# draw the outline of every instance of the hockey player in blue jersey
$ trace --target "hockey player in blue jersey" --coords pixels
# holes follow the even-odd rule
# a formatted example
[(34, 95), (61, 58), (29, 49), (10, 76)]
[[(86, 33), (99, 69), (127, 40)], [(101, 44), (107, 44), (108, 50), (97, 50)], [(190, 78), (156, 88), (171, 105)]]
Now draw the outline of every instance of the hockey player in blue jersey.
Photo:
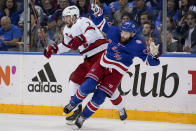
[(111, 97), (114, 92), (117, 88), (123, 76), (128, 70), (128, 68), (132, 65), (133, 61), (132, 61), (134, 57), (138, 57), (150, 65), (155, 66), (161, 64), (158, 58), (159, 54), (159, 46), (152, 42), (149, 48), (150, 49), (146, 48), (145, 42), (139, 39), (136, 33), (137, 29), (135, 22), (131, 21), (127, 21), (122, 24), (120, 38), (120, 42), (113, 42), (108, 45), (106, 52), (102, 55), (101, 59), (94, 64), (91, 69), (86, 76), (86, 80), (80, 87), (77, 91), (73, 98), (68, 105), (65, 106), (64, 111), (66, 114), (70, 113), (73, 109), (87, 97), (87, 95), (94, 92), (92, 99), (89, 101), (80, 115), (75, 122), (75, 128), (81, 128), (84, 121), (90, 117), (100, 106), (105, 100), (106, 96)]
[[(102, 9), (97, 5), (92, 4), (91, 7), (91, 19), (100, 30), (101, 31), (104, 33), (105, 33), (107, 39), (111, 42), (111, 41), (116, 42), (118, 43), (120, 40), (120, 28), (111, 24), (108, 23), (113, 22), (108, 20), (110, 19), (106, 19), (104, 16)], [(116, 90), (110, 99), (112, 103), (118, 111), (120, 119), (121, 120), (125, 120), (127, 119), (127, 115), (123, 100), (123, 99), (119, 91), (120, 90)]]

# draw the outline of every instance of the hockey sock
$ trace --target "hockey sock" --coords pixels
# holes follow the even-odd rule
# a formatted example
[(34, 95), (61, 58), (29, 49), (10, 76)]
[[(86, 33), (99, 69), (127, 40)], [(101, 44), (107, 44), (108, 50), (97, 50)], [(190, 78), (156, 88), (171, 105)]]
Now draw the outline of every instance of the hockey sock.
[(96, 113), (96, 110), (100, 107), (91, 101), (89, 101), (87, 105), (85, 107), (82, 113), (82, 116), (86, 118), (89, 118), (95, 111)]
[[(72, 111), (78, 110), (79, 109), (78, 106), (80, 105), (77, 105)], [(74, 96), (73, 97), (72, 95), (70, 100), (72, 100)]]
[(117, 110), (120, 110), (124, 108), (124, 106), (122, 100), (122, 96), (120, 94), (116, 99), (112, 100), (111, 101), (113, 105), (114, 105)]
[(69, 89), (71, 97), (72, 100), (72, 98), (78, 89), (79, 89), (80, 85), (76, 83), (74, 83), (74, 82), (70, 80), (68, 84)]
[(92, 100), (88, 102), (88, 103), (84, 109), (82, 113), (82, 116), (86, 118), (89, 118), (95, 111), (96, 113), (96, 111), (103, 102), (104, 102), (107, 95), (106, 93), (99, 89), (97, 89), (94, 94)]
[(113, 94), (110, 99), (112, 103), (118, 111), (123, 109), (124, 107), (124, 105), (122, 101), (122, 96), (121, 96), (119, 91), (118, 90), (117, 88), (116, 90)]
[(87, 78), (86, 80), (80, 87), (76, 92), (76, 93), (72, 99), (70, 103), (73, 103), (78, 104), (82, 102), (87, 96), (89, 94), (93, 92), (94, 92), (95, 89), (97, 85), (97, 82), (94, 80), (90, 78)]

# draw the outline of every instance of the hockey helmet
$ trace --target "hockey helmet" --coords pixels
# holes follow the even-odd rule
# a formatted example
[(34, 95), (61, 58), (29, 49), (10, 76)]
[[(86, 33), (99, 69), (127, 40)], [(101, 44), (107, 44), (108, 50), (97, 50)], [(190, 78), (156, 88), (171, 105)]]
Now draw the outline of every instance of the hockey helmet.
[(71, 16), (71, 19), (73, 16), (77, 16), (75, 17), (78, 18), (80, 17), (80, 12), (77, 6), (69, 6), (65, 8), (62, 13), (63, 18), (66, 16)]
[(137, 25), (134, 21), (128, 20), (129, 21), (124, 21), (126, 22), (122, 23), (121, 30), (132, 33), (136, 33), (137, 31)]

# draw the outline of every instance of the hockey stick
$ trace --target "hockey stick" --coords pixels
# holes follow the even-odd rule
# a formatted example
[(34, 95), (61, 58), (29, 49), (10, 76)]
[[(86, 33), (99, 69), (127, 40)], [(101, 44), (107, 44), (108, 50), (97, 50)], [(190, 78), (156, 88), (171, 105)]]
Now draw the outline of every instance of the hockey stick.
[[(36, 22), (36, 27), (38, 24), (38, 29), (40, 29), (41, 35), (42, 36), (44, 40), (44, 44), (47, 45), (46, 40), (46, 38), (41, 27), (40, 26), (38, 18), (35, 7), (35, 5), (32, 0), (30, 0), (30, 2), (33, 12), (33, 14), (37, 23)], [(45, 46), (43, 45), (42, 45), (43, 47)]]

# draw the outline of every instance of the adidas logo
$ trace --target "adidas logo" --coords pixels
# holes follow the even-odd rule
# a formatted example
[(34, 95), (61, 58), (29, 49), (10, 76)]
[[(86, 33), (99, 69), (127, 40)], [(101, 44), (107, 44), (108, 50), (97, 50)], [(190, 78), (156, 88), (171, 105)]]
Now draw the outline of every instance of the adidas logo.
[(47, 63), (44, 65), (44, 69), (46, 70), (41, 69), (38, 73), (38, 76), (36, 76), (32, 78), (32, 82), (37, 82), (37, 85), (36, 83), (32, 83), (28, 85), (28, 91), (31, 92), (38, 92), (55, 93), (61, 93), (62, 91), (62, 85), (55, 84), (57, 83), (57, 81), (51, 67), (49, 63)]

